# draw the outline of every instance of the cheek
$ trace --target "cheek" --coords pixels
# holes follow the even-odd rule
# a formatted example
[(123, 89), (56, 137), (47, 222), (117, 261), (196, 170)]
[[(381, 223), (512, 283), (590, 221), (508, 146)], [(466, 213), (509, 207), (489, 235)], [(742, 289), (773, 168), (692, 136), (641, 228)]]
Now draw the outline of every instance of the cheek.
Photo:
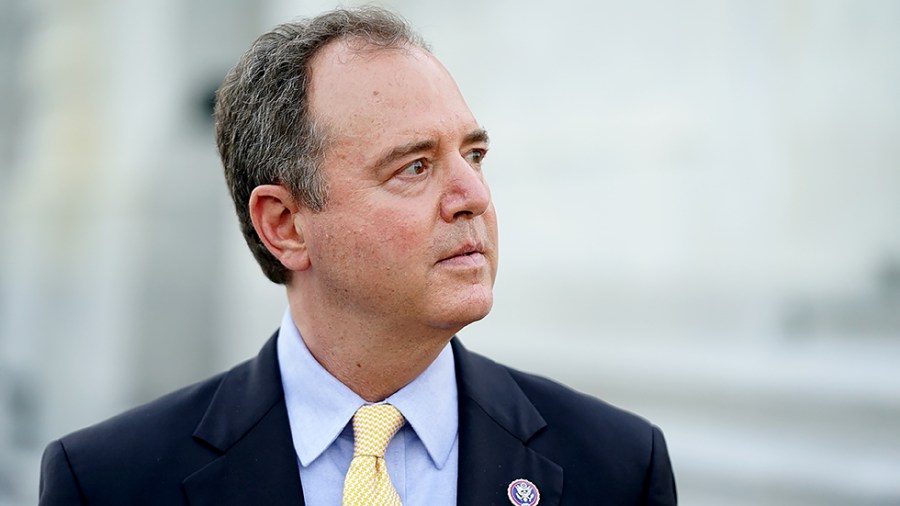
[(484, 214), (484, 219), (490, 236), (492, 240), (496, 243), (498, 235), (498, 229), (496, 212), (492, 203)]
[(321, 264), (331, 264), (334, 268), (353, 269), (360, 276), (370, 275), (379, 276), (378, 271), (392, 271), (392, 276), (418, 272), (417, 265), (427, 265), (435, 249), (434, 224), (426, 210), (434, 205), (424, 199), (405, 198), (387, 194), (375, 188), (366, 191), (334, 193), (327, 209), (317, 216), (314, 231), (314, 238), (310, 253), (315, 255)]
[(422, 226), (415, 221), (414, 217), (396, 212), (369, 208), (364, 212), (359, 213), (352, 219), (331, 221), (318, 229), (310, 253), (322, 260), (339, 263), (346, 267), (372, 272), (381, 268), (399, 273), (408, 272), (410, 267), (430, 248), (430, 238)]
[(498, 246), (498, 229), (497, 218), (492, 204), (491, 207), (481, 216), (484, 224), (485, 239), (490, 242), (492, 249), (496, 250)]
[(376, 212), (371, 213), (371, 224), (365, 234), (367, 238), (369, 247), (377, 250), (372, 252), (375, 256), (388, 259), (389, 258), (396, 262), (410, 262), (412, 255), (422, 255), (424, 250), (430, 249), (430, 243), (431, 239), (425, 228), (418, 223), (415, 216), (401, 214), (394, 212)]

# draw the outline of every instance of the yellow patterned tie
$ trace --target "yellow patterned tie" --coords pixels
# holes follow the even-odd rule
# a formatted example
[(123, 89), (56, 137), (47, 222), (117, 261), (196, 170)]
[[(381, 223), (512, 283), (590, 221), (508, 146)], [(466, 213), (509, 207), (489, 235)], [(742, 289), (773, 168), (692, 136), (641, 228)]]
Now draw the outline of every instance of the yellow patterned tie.
[(403, 415), (391, 404), (364, 405), (358, 409), (353, 418), (354, 438), (354, 455), (345, 479), (342, 506), (401, 506), (399, 495), (391, 483), (384, 457), (384, 453), (391, 439), (405, 422)]

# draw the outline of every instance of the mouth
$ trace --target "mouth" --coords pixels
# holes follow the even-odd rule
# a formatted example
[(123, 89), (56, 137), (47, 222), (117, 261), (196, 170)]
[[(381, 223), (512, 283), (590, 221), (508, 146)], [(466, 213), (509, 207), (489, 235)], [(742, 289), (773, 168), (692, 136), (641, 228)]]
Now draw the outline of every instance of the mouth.
[(475, 267), (483, 265), (485, 261), (483, 244), (479, 243), (469, 243), (462, 246), (446, 257), (440, 260), (438, 264), (448, 266), (471, 267)]

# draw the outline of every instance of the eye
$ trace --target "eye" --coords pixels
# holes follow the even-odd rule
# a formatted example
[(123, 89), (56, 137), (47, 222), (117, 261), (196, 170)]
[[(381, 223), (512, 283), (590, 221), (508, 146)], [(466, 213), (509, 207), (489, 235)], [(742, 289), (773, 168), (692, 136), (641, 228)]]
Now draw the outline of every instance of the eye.
[(405, 175), (420, 175), (425, 172), (428, 168), (428, 162), (424, 159), (418, 159), (403, 168), (399, 173)]
[(480, 165), (486, 155), (487, 151), (483, 149), (475, 149), (471, 151), (466, 155), (467, 160), (473, 165)]

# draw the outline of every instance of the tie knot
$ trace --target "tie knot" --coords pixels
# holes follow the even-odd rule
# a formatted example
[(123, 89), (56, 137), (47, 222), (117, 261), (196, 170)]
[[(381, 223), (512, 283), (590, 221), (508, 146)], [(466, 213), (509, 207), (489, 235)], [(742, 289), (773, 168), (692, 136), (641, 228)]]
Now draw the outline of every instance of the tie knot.
[(365, 455), (383, 458), (387, 446), (389, 442), (405, 422), (403, 415), (393, 406), (389, 404), (377, 404), (375, 405), (366, 405), (359, 408), (354, 415), (353, 419), (354, 439), (354, 456)]

